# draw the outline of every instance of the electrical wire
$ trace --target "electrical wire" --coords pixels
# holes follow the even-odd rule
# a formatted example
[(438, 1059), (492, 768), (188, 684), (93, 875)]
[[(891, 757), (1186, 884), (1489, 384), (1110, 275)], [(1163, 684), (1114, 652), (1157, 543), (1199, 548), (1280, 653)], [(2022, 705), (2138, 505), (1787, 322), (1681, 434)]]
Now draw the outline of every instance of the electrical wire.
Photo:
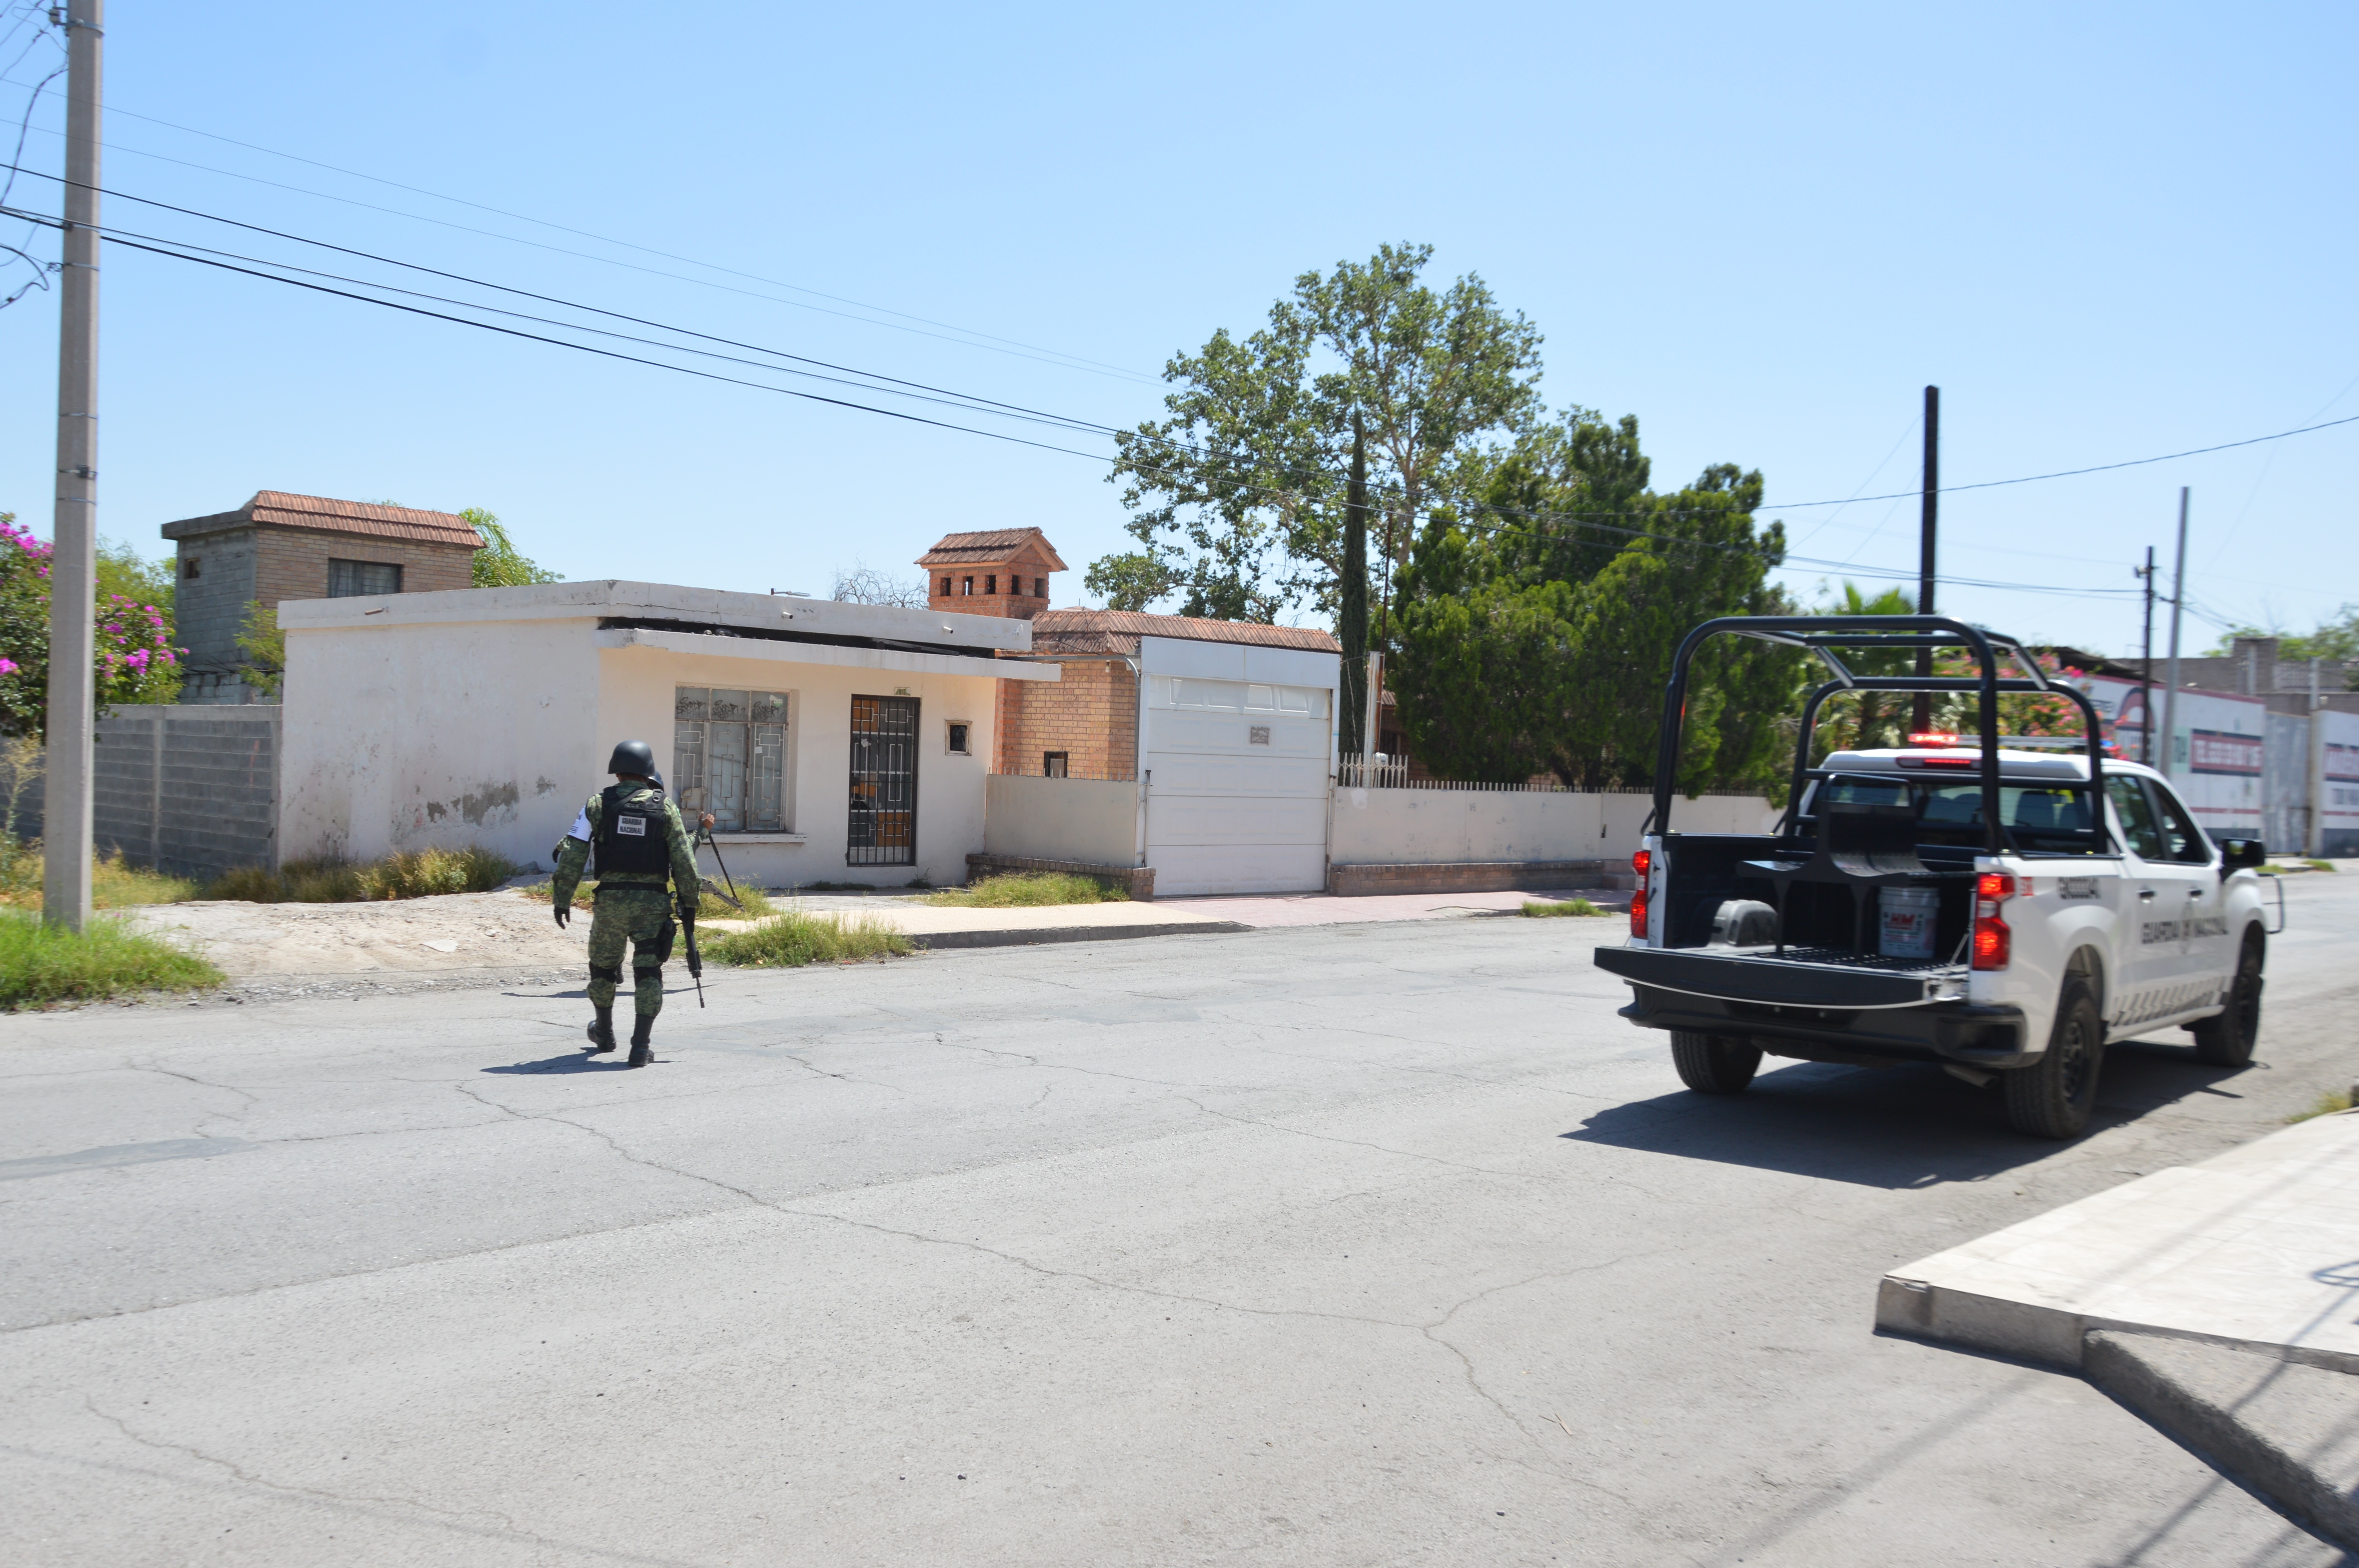
[[(342, 196), (218, 168), (113, 142), (104, 142), (103, 146), (109, 150), (153, 159), (193, 169), (319, 199), (325, 200), (377, 212), (549, 252), (720, 290), (856, 321), (973, 347), (977, 347), (1067, 369), (1079, 369), (1090, 373), (1101, 374), (1147, 384), (1155, 384), (1155, 379), (1135, 371), (1059, 351), (1045, 349), (951, 324), (940, 322), (882, 307), (874, 306), (784, 282), (685, 257), (675, 256), (670, 253), (657, 251), (625, 241), (621, 241), (516, 214), (455, 198), (446, 197), (413, 187), (398, 186), (399, 189), (409, 189), (484, 211), (516, 218), (523, 222), (533, 222), (571, 233), (581, 234), (607, 243), (682, 262), (690, 265), (765, 284), (769, 287), (810, 294), (819, 297), (856, 305), (861, 308), (900, 317), (907, 320), (943, 328), (941, 331), (922, 330), (919, 327), (900, 325), (895, 322), (875, 320), (872, 318), (854, 315), (848, 311), (831, 309), (799, 300), (782, 299), (775, 296), (668, 271), (547, 243), (478, 227), (428, 216)], [(363, 178), (375, 180), (377, 177), (356, 174), (353, 171), (336, 170)], [(47, 135), (60, 135), (45, 127), (36, 127)], [(125, 110), (111, 109), (110, 114), (128, 114)], [(6, 85), (23, 87), (24, 83), (10, 81)], [(320, 164), (322, 168), (335, 168), (332, 165)], [(379, 181), (390, 185), (397, 185), (397, 181)], [(947, 333), (962, 334), (948, 337)], [(297, 159), (305, 162), (311, 162), (315, 160)], [(291, 157), (295, 156), (280, 154), (276, 156)], [(234, 145), (251, 146), (240, 143)]]
[[(274, 267), (284, 271), (305, 272), (314, 276), (333, 277), (354, 286), (431, 299), (459, 308), (528, 319), (567, 330), (586, 331), (650, 346), (704, 355), (787, 374), (808, 374), (810, 373), (735, 359), (734, 356), (707, 354), (707, 351), (393, 287), (295, 267), (291, 264), (266, 262), (257, 258), (238, 257), (254, 264), (252, 266), (239, 266), (210, 257), (234, 254), (212, 251), (209, 255), (190, 254), (207, 250), (184, 242), (158, 240), (154, 243), (143, 243), (127, 237), (127, 231), (102, 232), (110, 242), (172, 258), (221, 267), (221, 269), (528, 340), (629, 362), (963, 432), (1104, 462), (1101, 455), (920, 416), (903, 412), (718, 374), (459, 317), (456, 317), (280, 276), (279, 273), (256, 270), (261, 267)], [(865, 390), (886, 392), (888, 395), (913, 395), (911, 393), (895, 392), (894, 387), (924, 388), (929, 393), (940, 394), (923, 400), (935, 402), (955, 399), (951, 406), (1000, 416), (1012, 416), (1074, 430), (1077, 433), (1112, 433), (1117, 440), (1155, 439), (1201, 454), (1201, 450), (1166, 438), (1150, 438), (1136, 430), (1126, 430), (869, 373), (311, 239), (280, 231), (261, 227), (196, 210), (102, 189), (102, 193), (190, 216), (617, 319), (651, 326), (660, 330), (738, 346), (779, 358), (793, 359), (802, 363), (818, 364), (892, 384), (864, 387)], [(1615, 511), (1615, 512), (1577, 513), (1577, 512), (1527, 512), (1495, 507), (1475, 507), (1477, 514), (1487, 513), (1495, 517), (1517, 517), (1531, 522), (1570, 522), (1575, 527), (1587, 527), (1632, 538), (1658, 538), (1666, 543), (1703, 548), (1714, 548), (1761, 557), (1776, 565), (1815, 566), (1832, 569), (1856, 572), (1858, 575), (1901, 579), (1910, 579), (1918, 574), (1893, 568), (1861, 567), (1849, 559), (1841, 562), (1745, 546), (1681, 538), (1662, 534), (1658, 529), (1619, 527), (1601, 520), (1608, 515), (1658, 519), (1680, 514), (1674, 508), (1641, 512)], [(1937, 579), (1952, 585), (2029, 592), (2065, 593), (2065, 594), (2136, 594), (2138, 589), (2060, 589), (2050, 585), (2012, 583), (1986, 579), (1941, 578)], [(1944, 488), (1960, 491), (2032, 481), (2039, 480), (2168, 460), (2170, 456), (2189, 456), (2195, 452), (2166, 455), (2166, 456), (2050, 474)], [(2287, 437), (2359, 420), (2359, 416), (2248, 440), (2198, 449), (2198, 451), (2214, 451)], [(1524, 534), (1530, 536), (1542, 536), (1533, 531), (1500, 522), (1484, 523), (1475, 518), (1453, 518), (1457, 525), (1495, 532)], [(1890, 496), (1852, 497), (1832, 503), (1796, 503), (1764, 510), (1785, 510), (1787, 507), (1814, 506), (1816, 504), (1849, 505), (1854, 500), (1904, 499), (1914, 492), (1895, 492)], [(30, 173), (62, 184), (73, 183), (43, 171), (24, 168), (15, 164), (9, 166), (16, 172)], [(59, 227), (55, 221), (12, 210), (8, 214)], [(1273, 493), (1265, 487), (1247, 487), (1266, 495)], [(1427, 509), (1421, 515), (1430, 521), (1434, 516), (1433, 509)], [(1143, 465), (1144, 471), (1155, 472), (1154, 465)], [(864, 386), (851, 382), (839, 382), (839, 384)], [(833, 377), (818, 377), (818, 379), (833, 381)]]

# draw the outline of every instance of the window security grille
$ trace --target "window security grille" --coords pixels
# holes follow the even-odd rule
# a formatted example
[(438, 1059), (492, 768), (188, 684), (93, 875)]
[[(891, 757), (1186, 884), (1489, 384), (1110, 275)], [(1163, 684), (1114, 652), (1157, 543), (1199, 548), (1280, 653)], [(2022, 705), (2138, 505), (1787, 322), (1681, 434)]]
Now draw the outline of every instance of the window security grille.
[(919, 701), (909, 697), (853, 697), (847, 863), (851, 865), (915, 865), (915, 819)]
[(401, 590), (402, 568), (398, 564), (386, 564), (332, 558), (329, 563), (328, 598), (398, 594)]
[(788, 709), (786, 693), (680, 687), (675, 690), (674, 775), (671, 792), (685, 818), (707, 810), (715, 815), (715, 832), (777, 831), (784, 829), (784, 762)]
[(952, 722), (948, 725), (947, 750), (951, 754), (969, 754), (970, 749), (969, 741), (970, 725), (961, 722)]

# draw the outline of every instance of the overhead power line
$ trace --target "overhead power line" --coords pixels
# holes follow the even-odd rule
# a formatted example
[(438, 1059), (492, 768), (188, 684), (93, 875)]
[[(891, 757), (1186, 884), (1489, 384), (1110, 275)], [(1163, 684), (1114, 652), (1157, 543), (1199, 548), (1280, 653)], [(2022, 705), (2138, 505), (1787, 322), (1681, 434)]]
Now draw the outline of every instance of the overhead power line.
[[(890, 395), (915, 397), (995, 417), (1016, 417), (1086, 435), (1111, 435), (1119, 439), (1152, 440), (1203, 455), (1188, 443), (1035, 409), (869, 372), (626, 314), (359, 250), (150, 199), (108, 190), (102, 193), (192, 217), (497, 291), (673, 333), (837, 371), (866, 380), (850, 381), (711, 351), (503, 308), (296, 266), (113, 228), (101, 231), (109, 243), (333, 296), (605, 357), (903, 420), (1009, 442), (1099, 462), (1108, 461), (1103, 455), (853, 401), (712, 373), (437, 311), (282, 276), (293, 272), (416, 298), (427, 298), (459, 308), (501, 315), (571, 331), (587, 332), (665, 350), (719, 359), (777, 373), (801, 375)], [(1654, 538), (1668, 544), (1756, 555), (1775, 564), (1817, 568), (1896, 580), (1916, 576), (1914, 572), (1765, 550), (1754, 546), (1687, 538), (1663, 533), (1658, 528), (1619, 526), (1603, 520), (1614, 516), (1657, 521), (1687, 514), (1680, 509), (1659, 507), (1635, 511), (1543, 512), (1476, 506), (1477, 517), (1459, 516), (1452, 508), (1450, 518), (1458, 527), (1544, 537), (1539, 531), (1505, 522), (1484, 522), (1479, 514), (1528, 523), (1564, 523), (1632, 538)], [(2128, 467), (2269, 441), (2359, 421), (2356, 416), (2267, 436), (2179, 453), (2048, 474), (1947, 487), (1953, 490), (1981, 489)], [(1939, 580), (1953, 586), (2028, 592), (2134, 596), (2142, 590), (2060, 587), (1946, 576)], [(1859, 501), (1900, 499), (1919, 492), (1912, 492), (1887, 496), (1854, 496), (1836, 502), (1795, 503), (1760, 510), (1772, 511), (1819, 505), (1847, 505)], [(8, 208), (6, 214), (57, 228), (57, 220)], [(9, 169), (65, 184), (60, 177), (10, 164)], [(1266, 495), (1279, 494), (1266, 486), (1246, 486), (1249, 491)], [(1433, 520), (1437, 509), (1428, 508), (1420, 515), (1426, 520)], [(1144, 465), (1147, 472), (1155, 471), (1152, 463)]]
[[(109, 106), (110, 115), (124, 115), (484, 211), (778, 288), (900, 319), (918, 326), (904, 326), (682, 275), (263, 178), (108, 141), (108, 149), (469, 233), (821, 313), (1073, 369), (1154, 385), (1155, 379), (1135, 370), (778, 280), (451, 196)], [(24, 87), (27, 84), (7, 80), (5, 85)]]

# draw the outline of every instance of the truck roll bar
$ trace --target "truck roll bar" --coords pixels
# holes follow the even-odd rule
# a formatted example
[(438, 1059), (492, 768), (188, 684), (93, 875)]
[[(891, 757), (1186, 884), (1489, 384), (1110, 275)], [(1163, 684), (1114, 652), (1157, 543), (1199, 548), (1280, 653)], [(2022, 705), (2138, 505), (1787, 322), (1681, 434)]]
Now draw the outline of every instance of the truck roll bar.
[[(1685, 719), (1688, 673), (1695, 653), (1712, 637), (1727, 633), (1813, 650), (1834, 678), (1816, 688), (1805, 705), (1788, 816), (1798, 812), (1818, 713), (1826, 697), (1846, 690), (1977, 691), (1981, 757), (1978, 771), (1988, 853), (2002, 853), (2010, 841), (2001, 819), (1997, 700), (2000, 692), (2058, 693), (2070, 696), (2084, 715), (2091, 787), (2103, 783), (2102, 724), (2087, 695), (2066, 684), (2050, 682), (2018, 641), (1944, 616), (1861, 616), (1722, 617), (1704, 622), (1688, 633), (1677, 651), (1666, 689), (1664, 716), (1659, 733), (1653, 819), (1656, 833), (1668, 834)], [(1836, 656), (1836, 649), (1912, 650), (1962, 647), (1973, 651), (1980, 675), (1970, 677), (1871, 676), (1855, 675)], [(2025, 674), (2022, 678), (2001, 677), (1996, 671), (2000, 649), (2010, 654)]]

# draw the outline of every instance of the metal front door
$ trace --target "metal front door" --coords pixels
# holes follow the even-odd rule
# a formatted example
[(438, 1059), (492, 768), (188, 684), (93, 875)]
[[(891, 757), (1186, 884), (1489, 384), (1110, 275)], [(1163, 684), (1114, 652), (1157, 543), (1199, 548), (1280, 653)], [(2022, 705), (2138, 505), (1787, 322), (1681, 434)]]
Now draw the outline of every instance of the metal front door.
[(911, 697), (855, 696), (852, 700), (850, 795), (847, 860), (849, 865), (914, 865), (919, 701)]

